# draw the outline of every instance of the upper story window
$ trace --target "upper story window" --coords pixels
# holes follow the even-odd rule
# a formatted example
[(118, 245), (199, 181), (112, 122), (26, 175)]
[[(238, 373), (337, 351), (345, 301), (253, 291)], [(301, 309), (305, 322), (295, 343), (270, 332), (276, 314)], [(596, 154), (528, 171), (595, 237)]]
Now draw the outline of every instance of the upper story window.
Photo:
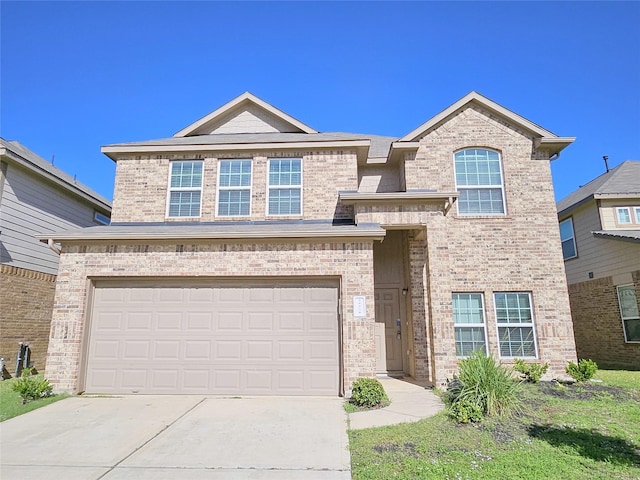
[(565, 260), (577, 257), (577, 251), (574, 232), (572, 220), (571, 217), (561, 222), (560, 223), (560, 234), (561, 238), (562, 246), (563, 257)]
[(169, 188), (168, 217), (199, 217), (201, 210), (203, 161), (171, 161)]
[(459, 151), (454, 154), (456, 186), (460, 193), (458, 201), (458, 213), (462, 215), (492, 215), (505, 213), (504, 192), (500, 154), (492, 150), (473, 148)]
[(233, 160), (219, 160), (218, 173), (217, 216), (249, 216), (251, 209), (252, 161), (249, 159), (235, 159)]
[(474, 350), (482, 350), (486, 355), (487, 347), (483, 295), (480, 293), (452, 293), (452, 299), (456, 355), (459, 357), (465, 357), (470, 355)]
[(109, 225), (110, 223), (110, 217), (104, 214), (97, 211), (94, 211), (94, 221), (103, 225)]
[(537, 354), (533, 320), (533, 312), (530, 292), (505, 292), (494, 294), (498, 334), (500, 357), (515, 358), (536, 358)]
[(631, 214), (631, 209), (628, 207), (618, 207), (616, 209), (617, 223), (620, 224), (632, 224), (633, 222)]
[(267, 215), (281, 215), (296, 216), (301, 215), (302, 177), (302, 160), (298, 158), (285, 158), (279, 159), (274, 158), (269, 159), (268, 174), (268, 196)]
[(626, 342), (640, 342), (640, 316), (637, 297), (634, 284), (617, 286), (617, 292), (621, 316), (623, 324), (624, 333)]

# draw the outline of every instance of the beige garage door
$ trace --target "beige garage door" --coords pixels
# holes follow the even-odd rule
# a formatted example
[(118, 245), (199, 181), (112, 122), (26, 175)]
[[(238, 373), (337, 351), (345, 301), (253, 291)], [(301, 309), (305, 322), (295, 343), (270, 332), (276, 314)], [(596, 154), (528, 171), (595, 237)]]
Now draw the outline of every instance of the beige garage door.
[(334, 284), (278, 284), (266, 282), (252, 285), (243, 284), (193, 285), (185, 286), (98, 282), (94, 292), (86, 373), (85, 392), (94, 393), (296, 395), (337, 395), (339, 391), (339, 367), (338, 290)]

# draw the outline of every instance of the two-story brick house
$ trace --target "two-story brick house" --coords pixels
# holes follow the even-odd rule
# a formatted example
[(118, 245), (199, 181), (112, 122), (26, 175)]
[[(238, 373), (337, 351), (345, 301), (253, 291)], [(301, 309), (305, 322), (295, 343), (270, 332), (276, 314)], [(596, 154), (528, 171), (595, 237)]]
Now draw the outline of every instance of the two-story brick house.
[(438, 385), (455, 374), (458, 360), (478, 347), (508, 362), (517, 357), (550, 362), (553, 373), (560, 373), (575, 351), (549, 163), (574, 138), (559, 137), (473, 91), (402, 138), (342, 133), (321, 133), (252, 95), (244, 94), (166, 139), (105, 146), (102, 151), (117, 163), (112, 225), (42, 236), (63, 245), (46, 374), (59, 389), (100, 393), (336, 394), (348, 393), (355, 378), (384, 372), (409, 376)]

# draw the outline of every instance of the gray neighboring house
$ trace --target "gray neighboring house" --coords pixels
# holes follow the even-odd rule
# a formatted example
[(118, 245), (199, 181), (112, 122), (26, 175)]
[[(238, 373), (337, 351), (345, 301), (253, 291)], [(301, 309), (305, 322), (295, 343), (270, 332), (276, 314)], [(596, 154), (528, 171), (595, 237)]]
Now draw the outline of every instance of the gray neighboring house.
[(15, 364), (20, 342), (29, 344), (31, 351), (31, 363), (38, 371), (44, 371), (51, 321), (59, 256), (53, 249), (37, 240), (34, 235), (66, 228), (85, 227), (109, 223), (111, 208), (110, 201), (93, 191), (19, 143), (0, 138), (0, 326), (0, 355), (7, 364), (3, 376), (15, 373)]
[(640, 369), (640, 161), (628, 160), (581, 187), (557, 203), (561, 234), (578, 358), (592, 358), (603, 367)]

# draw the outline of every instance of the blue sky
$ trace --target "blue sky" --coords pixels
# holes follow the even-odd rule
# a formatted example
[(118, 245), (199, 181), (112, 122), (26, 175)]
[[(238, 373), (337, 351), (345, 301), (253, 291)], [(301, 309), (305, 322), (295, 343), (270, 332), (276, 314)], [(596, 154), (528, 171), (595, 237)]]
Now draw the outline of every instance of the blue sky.
[(556, 134), (578, 138), (552, 165), (557, 200), (604, 171), (602, 155), (608, 155), (612, 167), (627, 159), (640, 158), (640, 2), (176, 2), (38, 2), (1, 1), (0, 136), (18, 141), (48, 160), (55, 154), (55, 165), (111, 199), (115, 166), (99, 149), (107, 144), (167, 137), (247, 90), (320, 131), (339, 131), (403, 136), (473, 89)]

